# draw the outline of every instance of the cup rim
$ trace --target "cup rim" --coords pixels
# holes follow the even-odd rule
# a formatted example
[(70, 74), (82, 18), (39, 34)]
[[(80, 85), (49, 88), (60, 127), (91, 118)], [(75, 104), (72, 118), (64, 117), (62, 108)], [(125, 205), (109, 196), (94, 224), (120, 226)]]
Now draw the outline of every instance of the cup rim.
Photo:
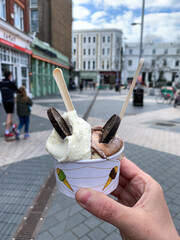
[(121, 154), (124, 150), (124, 143), (121, 139), (122, 143), (122, 148), (116, 153), (115, 154), (108, 157), (106, 158), (108, 159), (97, 158), (99, 159), (85, 159), (76, 161), (68, 162), (63, 162), (66, 163), (76, 163), (74, 164), (78, 163), (82, 164), (87, 163), (92, 163), (101, 162), (114, 159), (115, 157)]

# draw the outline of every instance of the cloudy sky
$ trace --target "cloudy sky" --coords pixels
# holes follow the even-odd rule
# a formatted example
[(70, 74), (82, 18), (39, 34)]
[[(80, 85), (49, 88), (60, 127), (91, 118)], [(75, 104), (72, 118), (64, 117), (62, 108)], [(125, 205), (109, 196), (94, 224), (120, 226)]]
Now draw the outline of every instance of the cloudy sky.
[[(134, 42), (139, 41), (140, 35), (140, 25), (132, 26), (130, 23), (135, 22), (141, 23), (141, 16), (142, 0), (73, 0), (73, 29), (81, 29), (104, 28), (115, 28), (123, 30), (123, 36), (127, 42)], [(162, 41), (180, 41), (180, 0), (145, 0), (144, 32), (144, 40), (147, 41), (151, 40)]]

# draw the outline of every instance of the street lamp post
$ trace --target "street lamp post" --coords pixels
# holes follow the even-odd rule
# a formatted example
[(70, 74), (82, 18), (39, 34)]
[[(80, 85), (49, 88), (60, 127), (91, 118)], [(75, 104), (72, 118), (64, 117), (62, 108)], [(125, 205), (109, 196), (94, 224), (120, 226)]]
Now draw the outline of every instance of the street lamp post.
[(144, 12), (145, 0), (142, 0), (142, 10), (141, 19), (141, 23), (133, 23), (130, 25), (141, 25), (140, 40), (139, 55), (139, 60), (142, 56), (142, 52), (143, 40), (143, 33), (144, 19)]
[(145, 0), (143, 0), (142, 3), (142, 8), (141, 23), (141, 30), (140, 43), (139, 58), (140, 59), (142, 55), (142, 47), (143, 33), (144, 18), (144, 10)]

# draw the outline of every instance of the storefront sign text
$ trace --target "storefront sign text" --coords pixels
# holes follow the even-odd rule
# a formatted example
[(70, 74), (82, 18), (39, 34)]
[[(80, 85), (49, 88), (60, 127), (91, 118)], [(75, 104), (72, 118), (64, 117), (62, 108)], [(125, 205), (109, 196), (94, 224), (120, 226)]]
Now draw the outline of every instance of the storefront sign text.
[(16, 42), (16, 37), (8, 33), (4, 32), (3, 31), (3, 35), (4, 39), (5, 39), (11, 42)]

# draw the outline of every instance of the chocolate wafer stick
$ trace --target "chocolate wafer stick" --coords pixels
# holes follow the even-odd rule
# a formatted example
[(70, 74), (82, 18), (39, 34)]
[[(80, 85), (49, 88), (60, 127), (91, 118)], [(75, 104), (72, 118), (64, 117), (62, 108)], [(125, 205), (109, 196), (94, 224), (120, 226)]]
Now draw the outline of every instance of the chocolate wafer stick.
[(144, 60), (144, 59), (141, 58), (140, 60), (136, 71), (132, 82), (131, 85), (130, 90), (129, 88), (128, 94), (122, 108), (120, 115), (120, 116), (121, 121), (123, 117), (125, 112), (131, 96), (132, 92), (134, 88), (139, 74), (143, 64)]
[(62, 97), (65, 105), (68, 112), (74, 110), (74, 107), (68, 91), (63, 75), (62, 70), (60, 68), (56, 68), (55, 70), (54, 68), (53, 75), (54, 77), (57, 85), (61, 94)]

